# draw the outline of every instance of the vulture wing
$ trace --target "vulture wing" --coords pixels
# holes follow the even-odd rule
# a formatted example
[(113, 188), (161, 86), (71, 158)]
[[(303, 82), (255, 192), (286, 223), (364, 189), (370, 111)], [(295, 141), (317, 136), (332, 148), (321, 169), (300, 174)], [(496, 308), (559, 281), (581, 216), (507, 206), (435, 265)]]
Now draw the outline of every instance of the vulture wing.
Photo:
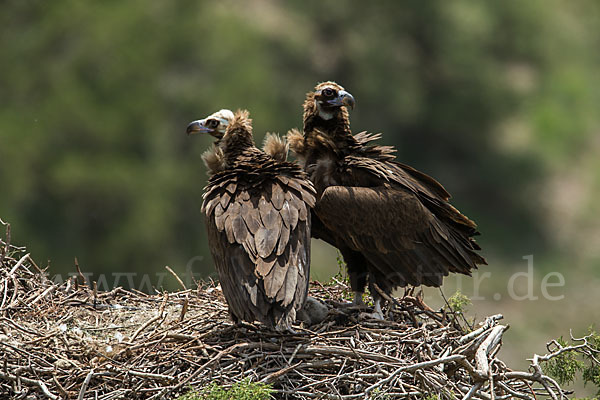
[(377, 282), (387, 282), (388, 287), (381, 289), (390, 290), (398, 286), (414, 285), (441, 286), (442, 278), (450, 272), (458, 272), (469, 274), (479, 256), (475, 253), (469, 236), (449, 227), (425, 205), (418, 193), (394, 183), (374, 187), (330, 186), (324, 192), (314, 211), (323, 224), (330, 230), (336, 233), (337, 238), (356, 251), (361, 252), (376, 269), (375, 273)]
[(222, 288), (230, 306), (230, 312), (234, 318), (250, 321), (258, 320), (272, 327), (285, 328), (295, 320), (296, 311), (304, 304), (308, 288), (310, 253), (310, 209), (315, 204), (315, 192), (309, 181), (281, 174), (250, 185), (248, 178), (234, 173), (223, 173), (213, 176), (206, 190), (202, 209), (207, 221), (209, 245), (221, 280)]
[(457, 229), (471, 236), (476, 234), (476, 224), (460, 212), (448, 202), (451, 196), (440, 183), (428, 175), (402, 163), (360, 156), (346, 156), (345, 161), (347, 170), (351, 172), (344, 184), (348, 186), (376, 186), (386, 182), (395, 187), (399, 187), (410, 192), (443, 222), (451, 224), (453, 228)]

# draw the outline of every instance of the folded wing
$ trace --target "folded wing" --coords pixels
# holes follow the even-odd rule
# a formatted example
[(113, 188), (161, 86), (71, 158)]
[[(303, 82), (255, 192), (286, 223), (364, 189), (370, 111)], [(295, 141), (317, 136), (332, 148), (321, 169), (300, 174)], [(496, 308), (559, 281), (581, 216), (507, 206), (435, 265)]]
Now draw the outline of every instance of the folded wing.
[(330, 186), (325, 190), (315, 209), (315, 213), (327, 228), (336, 233), (337, 238), (355, 250), (360, 252), (377, 268), (378, 282), (388, 282), (390, 288), (398, 286), (414, 285), (441, 286), (442, 278), (450, 272), (469, 274), (480, 258), (476, 253), (469, 235), (450, 228), (424, 204), (416, 193), (399, 185), (387, 184), (373, 187)]
[(203, 211), (207, 219), (209, 241), (222, 286), (234, 317), (248, 321), (257, 320), (269, 325), (282, 328), (288, 326), (294, 321), (296, 312), (305, 301), (309, 277), (310, 243), (310, 209), (315, 203), (314, 190), (309, 182), (302, 179), (280, 175), (251, 187), (245, 182), (239, 183), (237, 174), (233, 173), (211, 182), (206, 192), (203, 205)]

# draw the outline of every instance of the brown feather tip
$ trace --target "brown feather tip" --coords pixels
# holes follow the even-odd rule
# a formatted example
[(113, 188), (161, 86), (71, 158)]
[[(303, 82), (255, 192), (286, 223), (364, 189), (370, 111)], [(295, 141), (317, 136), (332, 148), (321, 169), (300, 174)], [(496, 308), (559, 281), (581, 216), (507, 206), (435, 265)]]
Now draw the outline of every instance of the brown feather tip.
[(279, 161), (286, 161), (288, 153), (289, 146), (285, 139), (280, 137), (277, 133), (267, 133), (265, 137), (263, 146), (263, 150), (272, 157)]
[(305, 150), (304, 140), (304, 136), (302, 132), (296, 128), (292, 128), (294, 129), (289, 130), (286, 138), (290, 148), (294, 153), (299, 154), (303, 154)]
[(227, 133), (238, 131), (244, 131), (252, 134), (252, 119), (249, 118), (249, 111), (245, 110), (237, 110), (234, 115), (234, 117), (227, 129)]
[(336, 89), (337, 90), (344, 90), (344, 88), (340, 85), (333, 81), (325, 81), (327, 82), (322, 82), (316, 85), (314, 91), (316, 91), (324, 89), (326, 87), (332, 87)]
[(215, 174), (223, 170), (224, 166), (224, 156), (222, 150), (214, 145), (205, 151), (201, 156), (204, 163), (208, 170), (207, 173), (210, 175)]

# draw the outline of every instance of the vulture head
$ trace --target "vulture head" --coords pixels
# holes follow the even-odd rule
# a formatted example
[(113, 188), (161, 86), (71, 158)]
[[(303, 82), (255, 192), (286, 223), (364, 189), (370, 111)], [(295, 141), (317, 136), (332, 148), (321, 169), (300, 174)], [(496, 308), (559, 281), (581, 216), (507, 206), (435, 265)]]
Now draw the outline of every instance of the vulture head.
[(202, 154), (202, 159), (207, 168), (208, 174), (212, 175), (223, 170), (225, 163), (225, 158), (222, 149), (218, 146), (225, 133), (227, 128), (234, 118), (233, 112), (226, 109), (222, 109), (203, 119), (194, 121), (189, 124), (186, 130), (188, 135), (201, 133), (205, 134), (208, 133), (217, 139), (216, 143)]
[(222, 109), (203, 119), (191, 122), (187, 127), (186, 131), (188, 135), (200, 133), (208, 133), (218, 140), (222, 139), (225, 134), (227, 128), (234, 118), (233, 112), (227, 109)]
[(354, 97), (341, 86), (334, 82), (329, 81), (318, 84), (315, 88), (314, 91), (307, 94), (307, 99), (305, 103), (305, 112), (308, 111), (314, 113), (316, 112), (323, 120), (329, 120), (346, 112), (344, 108), (354, 108), (355, 102)]

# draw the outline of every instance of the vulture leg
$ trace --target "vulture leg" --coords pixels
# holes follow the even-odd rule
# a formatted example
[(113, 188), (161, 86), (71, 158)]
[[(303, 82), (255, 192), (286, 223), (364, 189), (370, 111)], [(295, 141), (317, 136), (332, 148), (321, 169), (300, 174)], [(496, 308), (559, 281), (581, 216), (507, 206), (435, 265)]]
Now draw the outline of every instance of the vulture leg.
[(384, 320), (384, 316), (383, 312), (381, 308), (381, 304), (382, 300), (380, 296), (377, 296), (374, 302), (374, 312), (370, 315), (375, 319)]
[(292, 325), (287, 325), (287, 328), (286, 326), (285, 332), (289, 333), (290, 334), (295, 335), (299, 333), (290, 326)]
[(381, 309), (381, 298), (377, 298), (376, 300), (375, 298), (375, 306), (372, 313), (360, 313), (360, 314), (364, 319), (364, 317), (373, 319), (377, 319), (381, 321), (382, 321), (386, 318), (383, 317), (383, 312)]
[(312, 223), (311, 232), (313, 237), (319, 239), (323, 240), (327, 243), (339, 249), (347, 265), (351, 289), (354, 293), (354, 298), (352, 306), (364, 307), (363, 295), (367, 282), (368, 271), (369, 267), (367, 266), (368, 262), (360, 252), (353, 251), (348, 247), (336, 241), (329, 230), (326, 228), (316, 214), (312, 210)]
[(362, 318), (366, 318), (380, 320), (385, 320), (384, 315), (381, 306), (382, 299), (378, 296), (374, 301), (374, 309), (372, 313), (363, 312), (359, 313)]
[(348, 247), (344, 246), (338, 246), (347, 265), (351, 289), (354, 293), (354, 298), (353, 305), (361, 307), (364, 306), (363, 295), (367, 283), (368, 269), (368, 262), (362, 254), (352, 250)]
[(363, 307), (365, 305), (363, 299), (363, 292), (355, 291), (354, 294), (353, 306), (354, 305), (359, 307)]
[(311, 235), (313, 238), (320, 239), (333, 246), (337, 248), (337, 242), (331, 232), (325, 227), (323, 223), (315, 213), (314, 210), (311, 210)]
[(385, 300), (377, 293), (372, 291), (372, 295), (374, 300), (374, 309), (372, 313), (361, 313), (361, 315), (368, 318), (380, 320), (384, 320), (384, 314), (382, 308), (382, 302)]
[(369, 278), (369, 288), (374, 301), (374, 310), (372, 314), (368, 314), (369, 317), (380, 320), (384, 320), (384, 314), (382, 310), (382, 304), (385, 300), (380, 292), (392, 294), (393, 290), (386, 276), (379, 273), (373, 273)]

